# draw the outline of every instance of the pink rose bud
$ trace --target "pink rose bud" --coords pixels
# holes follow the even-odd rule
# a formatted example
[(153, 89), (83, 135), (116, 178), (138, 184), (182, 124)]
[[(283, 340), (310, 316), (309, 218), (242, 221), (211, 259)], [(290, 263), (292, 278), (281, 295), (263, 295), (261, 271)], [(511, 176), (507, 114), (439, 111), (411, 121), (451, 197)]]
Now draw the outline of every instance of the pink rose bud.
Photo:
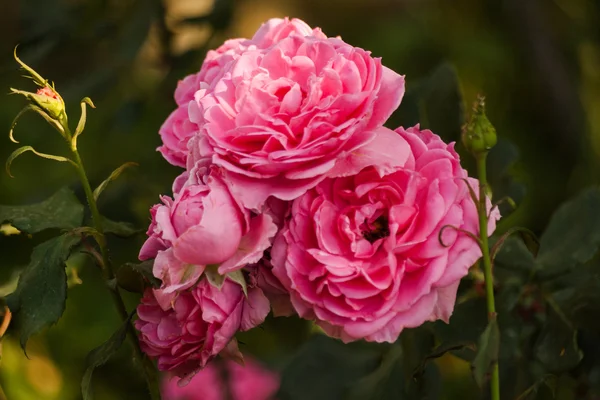
[(162, 205), (156, 205), (151, 209), (152, 221), (147, 233), (149, 237), (140, 250), (139, 259), (144, 260), (154, 258), (153, 274), (162, 281), (161, 287), (155, 294), (160, 305), (165, 309), (170, 308), (172, 303), (180, 292), (193, 286), (205, 272), (207, 265), (217, 266), (219, 274), (223, 275), (241, 270), (244, 266), (258, 262), (262, 257), (265, 250), (271, 246), (271, 240), (276, 233), (277, 227), (269, 214), (250, 215), (232, 196), (217, 170), (213, 169), (208, 175), (199, 177), (194, 173), (184, 176), (187, 181), (181, 187), (174, 199), (164, 196)]
[(65, 105), (63, 100), (54, 90), (47, 86), (38, 89), (35, 93), (15, 89), (11, 89), (12, 94), (13, 93), (24, 95), (29, 101), (52, 119), (57, 120), (57, 121), (64, 117), (65, 113)]
[[(447, 145), (436, 135), (417, 126), (406, 130), (399, 128), (396, 134), (408, 143), (411, 153), (405, 167), (382, 176), (374, 167), (368, 167), (353, 176), (325, 180), (293, 202), (291, 216), (276, 237), (271, 253), (274, 274), (289, 292), (292, 305), (301, 317), (314, 320), (330, 335), (348, 342), (363, 338), (368, 341), (394, 342), (404, 328), (417, 327), (425, 322), (440, 319), (448, 321), (453, 310), (459, 281), (482, 254), (475, 239), (455, 229), (442, 229), (447, 225), (474, 233), (478, 233), (478, 218), (476, 206), (470, 195), (466, 181), (477, 191), (478, 181), (467, 177), (452, 144)], [(499, 214), (495, 209), (490, 218), (487, 234), (493, 233)]]

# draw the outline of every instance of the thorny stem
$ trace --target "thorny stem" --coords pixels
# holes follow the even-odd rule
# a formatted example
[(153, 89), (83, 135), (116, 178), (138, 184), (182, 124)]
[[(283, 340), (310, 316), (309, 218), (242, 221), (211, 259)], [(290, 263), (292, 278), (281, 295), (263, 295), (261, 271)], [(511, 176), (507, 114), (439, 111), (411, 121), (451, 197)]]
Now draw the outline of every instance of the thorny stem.
[[(487, 153), (481, 153), (476, 155), (477, 169), (477, 173), (479, 180), (479, 193), (477, 206), (479, 219), (479, 233), (482, 252), (482, 260), (484, 272), (487, 305), (488, 317), (489, 322), (496, 321), (497, 315), (495, 305), (493, 278), (487, 231), (488, 223), (488, 219), (486, 199), (487, 178), (486, 175), (486, 161)], [(500, 400), (499, 370), (498, 361), (492, 367), (492, 371), (490, 384), (491, 400)]]
[[(134, 350), (134, 356), (140, 365), (144, 375), (152, 400), (161, 400), (156, 370), (142, 352), (134, 326), (129, 319), (129, 315), (119, 289), (117, 285), (114, 271), (108, 255), (101, 214), (100, 214), (81, 158), (77, 149), (71, 146), (71, 150), (79, 177), (84, 190), (87, 201), (91, 214), (94, 227), (98, 234), (96, 239), (100, 248), (102, 263), (101, 267), (105, 281), (111, 293), (115, 307), (122, 322), (127, 323), (127, 334)], [(67, 141), (70, 146), (72, 134), (66, 122), (63, 126), (67, 137)]]

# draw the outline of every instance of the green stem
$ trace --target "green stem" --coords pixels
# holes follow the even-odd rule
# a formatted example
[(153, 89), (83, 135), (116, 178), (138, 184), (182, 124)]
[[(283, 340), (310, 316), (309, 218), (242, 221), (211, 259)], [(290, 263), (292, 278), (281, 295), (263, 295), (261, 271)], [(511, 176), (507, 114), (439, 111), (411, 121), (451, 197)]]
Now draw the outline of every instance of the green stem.
[[(488, 218), (486, 200), (487, 199), (486, 192), (487, 185), (486, 164), (487, 153), (476, 155), (477, 166), (477, 170), (479, 181), (479, 199), (478, 204), (479, 226), (479, 233), (482, 251), (482, 260), (484, 272), (486, 296), (488, 316), (488, 321), (491, 322), (497, 319), (497, 315), (495, 305), (493, 277), (489, 248), (487, 229), (488, 225)], [(492, 368), (490, 387), (492, 400), (500, 400), (499, 369), (498, 362), (495, 362)]]
[[(106, 243), (102, 221), (102, 217), (99, 211), (81, 158), (76, 148), (71, 148), (78, 175), (82, 184), (91, 214), (94, 228), (98, 233), (96, 238), (100, 249), (103, 265), (101, 266), (104, 278), (111, 293), (115, 307), (119, 315), (120, 319), (124, 322), (129, 320), (129, 315), (119, 289), (116, 283), (115, 273), (109, 258)], [(136, 331), (130, 320), (127, 324), (127, 331), (129, 339), (134, 350), (134, 354), (135, 358), (139, 363), (143, 372), (152, 400), (161, 400), (156, 370), (145, 356), (141, 349)], [(68, 126), (63, 126), (68, 137), (67, 141), (70, 146), (71, 133)]]

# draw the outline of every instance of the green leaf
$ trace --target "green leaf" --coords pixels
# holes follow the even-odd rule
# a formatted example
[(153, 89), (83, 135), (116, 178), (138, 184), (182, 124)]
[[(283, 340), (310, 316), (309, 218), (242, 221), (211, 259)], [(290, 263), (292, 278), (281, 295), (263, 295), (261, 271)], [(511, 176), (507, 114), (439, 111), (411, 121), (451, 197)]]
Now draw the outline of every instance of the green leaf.
[(76, 151), (77, 147), (77, 141), (78, 137), (83, 131), (85, 127), (86, 121), (87, 111), (86, 104), (93, 108), (96, 108), (92, 101), (89, 97), (85, 97), (85, 98), (81, 100), (80, 104), (81, 108), (81, 113), (80, 118), (75, 131), (71, 139), (71, 148)]
[(18, 320), (20, 335), (20, 344), (24, 350), (30, 336), (40, 331), (43, 327), (56, 323), (62, 315), (65, 308), (67, 292), (67, 278), (65, 270), (65, 263), (70, 253), (72, 247), (79, 243), (80, 237), (64, 234), (42, 243), (34, 248), (29, 264), (21, 274), (16, 291), (7, 297), (7, 303), (10, 309)]
[(0, 205), (0, 222), (8, 222), (17, 229), (24, 232), (32, 234), (51, 228), (64, 229), (73, 229), (81, 225), (83, 219), (84, 207), (70, 189), (66, 188), (62, 188), (48, 199), (36, 204), (19, 206), (12, 206)]
[(245, 296), (247, 297), (248, 296), (247, 285), (246, 280), (241, 270), (237, 270), (232, 272), (227, 273), (227, 277), (241, 286)]
[(547, 279), (567, 272), (575, 266), (589, 261), (596, 253), (600, 244), (600, 193), (600, 188), (594, 187), (586, 190), (573, 199), (562, 205), (553, 215), (548, 226), (541, 238), (539, 253), (537, 259), (537, 274), (540, 279)]
[(535, 261), (534, 257), (522, 240), (516, 237), (507, 237), (497, 252), (494, 258), (494, 266), (495, 266), (519, 273), (528, 277), (534, 269), (535, 265)]
[[(219, 265), (211, 264), (206, 266), (204, 273), (210, 284), (219, 289), (222, 287), (225, 279), (224, 275), (219, 274), (218, 269)], [(193, 265), (190, 265), (186, 268), (197, 268)], [(184, 272), (184, 278), (181, 279), (184, 280), (187, 273), (187, 269), (185, 274)]]
[(413, 377), (417, 377), (421, 375), (425, 372), (425, 368), (430, 361), (443, 356), (444, 355), (449, 352), (460, 350), (465, 348), (469, 348), (475, 350), (475, 346), (474, 342), (468, 341), (461, 341), (457, 342), (445, 342), (436, 347), (430, 354), (425, 357), (421, 363), (417, 368), (413, 374)]
[(161, 280), (157, 278), (153, 275), (153, 268), (154, 260), (147, 260), (140, 263), (125, 263), (119, 268), (119, 272), (122, 269), (127, 269), (134, 272), (140, 276), (153, 287), (157, 288), (161, 286)]
[(97, 201), (101, 193), (105, 190), (109, 183), (118, 178), (124, 170), (130, 167), (137, 166), (139, 165), (134, 162), (126, 162), (111, 173), (108, 178), (103, 181), (93, 192), (94, 199)]
[(584, 356), (578, 346), (577, 339), (577, 331), (571, 322), (553, 299), (548, 297), (548, 306), (547, 319), (537, 340), (535, 346), (535, 357), (539, 359), (549, 372), (558, 372), (567, 371), (577, 366)]
[(300, 349), (283, 371), (279, 393), (276, 397), (280, 400), (322, 400), (345, 399), (358, 380), (376, 371), (379, 367), (387, 347), (373, 343), (359, 342), (344, 344), (340, 341), (321, 335), (313, 335)]
[(351, 386), (346, 397), (349, 400), (368, 400), (391, 399), (402, 398), (405, 390), (402, 367), (402, 348), (398, 345), (391, 345), (388, 350), (384, 353), (381, 363), (374, 371), (358, 380), (355, 384)]
[(108, 234), (112, 234), (121, 237), (131, 237), (144, 231), (137, 228), (132, 224), (128, 222), (117, 222), (109, 219), (103, 216), (102, 223), (104, 232)]
[(128, 263), (124, 264), (117, 270), (116, 275), (117, 284), (122, 288), (133, 293), (143, 293), (144, 289), (149, 285), (154, 288), (160, 287), (161, 281), (155, 277), (152, 272), (153, 264), (153, 260), (148, 260), (138, 264), (134, 263)]
[[(476, 343), (487, 327), (487, 312), (485, 299), (481, 298), (474, 298), (456, 305), (453, 313), (448, 324), (441, 321), (437, 321), (433, 324), (436, 337), (440, 342), (451, 343), (469, 342)], [(475, 356), (475, 352), (470, 347), (466, 346), (459, 350), (452, 350), (453, 354), (467, 361), (471, 362)]]
[(133, 315), (133, 313), (131, 313), (128, 319), (122, 323), (118, 330), (104, 343), (90, 352), (87, 357), (86, 362), (87, 367), (81, 382), (82, 395), (84, 400), (92, 400), (91, 380), (94, 369), (106, 363), (119, 349), (125, 340), (127, 333), (127, 329)]
[(548, 374), (543, 376), (542, 378), (537, 381), (517, 398), (516, 400), (526, 400), (532, 398), (531, 395), (536, 395), (542, 386), (547, 386), (552, 393), (553, 397), (555, 395), (558, 378), (556, 376)]
[(460, 88), (460, 83), (455, 69), (450, 63), (443, 63), (435, 69), (426, 82), (421, 102), (421, 107), (422, 120), (425, 121), (423, 128), (428, 128), (448, 141), (456, 140), (460, 137), (461, 129), (464, 122), (464, 111), (463, 100)]
[(484, 384), (492, 366), (497, 363), (500, 344), (500, 333), (496, 319), (489, 322), (485, 330), (479, 339), (477, 352), (471, 366), (475, 380), (481, 388)]
[(600, 292), (598, 289), (600, 286), (600, 280), (597, 276), (593, 276), (591, 270), (582, 268), (576, 272), (581, 274), (581, 279), (584, 281), (578, 283), (574, 282), (563, 289), (555, 291), (552, 295), (557, 304), (572, 323), (575, 328), (580, 329), (588, 330), (593, 332), (600, 333), (600, 318), (596, 317), (600, 315)]
[(63, 156), (59, 156), (43, 153), (37, 151), (31, 146), (22, 146), (11, 153), (8, 158), (5, 166), (7, 173), (10, 177), (14, 177), (13, 176), (10, 171), (11, 164), (17, 157), (26, 152), (29, 151), (42, 158), (48, 159), (60, 162), (68, 162), (75, 166), (77, 165), (71, 160)]

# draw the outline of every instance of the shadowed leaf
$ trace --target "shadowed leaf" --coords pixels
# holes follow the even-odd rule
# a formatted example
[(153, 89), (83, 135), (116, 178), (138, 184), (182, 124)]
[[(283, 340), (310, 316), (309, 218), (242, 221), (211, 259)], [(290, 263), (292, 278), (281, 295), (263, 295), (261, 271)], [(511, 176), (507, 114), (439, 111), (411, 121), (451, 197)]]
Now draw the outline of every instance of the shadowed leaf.
[(65, 234), (46, 241), (35, 247), (31, 255), (31, 260), (29, 264), (21, 274), (16, 291), (7, 297), (7, 303), (10, 309), (18, 320), (20, 335), (20, 344), (24, 350), (30, 336), (40, 331), (43, 327), (56, 323), (64, 312), (67, 294), (67, 278), (65, 270), (65, 263), (70, 253), (72, 247), (79, 243), (80, 238), (76, 236)]
[(127, 331), (127, 327), (133, 315), (133, 312), (126, 321), (124, 321), (117, 331), (104, 343), (90, 352), (87, 357), (86, 362), (87, 367), (82, 379), (81, 384), (82, 395), (84, 400), (92, 400), (91, 380), (94, 369), (106, 363), (119, 349), (122, 345), (126, 337)]
[(471, 366), (475, 380), (481, 388), (484, 384), (492, 366), (497, 363), (500, 343), (500, 333), (496, 319), (489, 322), (485, 330), (479, 339), (477, 352)]
[(594, 187), (586, 190), (573, 199), (562, 205), (554, 214), (540, 241), (540, 247), (537, 259), (537, 274), (542, 280), (559, 275), (568, 271), (575, 266), (589, 261), (596, 253), (600, 244), (600, 193), (600, 188)]
[(0, 222), (10, 222), (11, 225), (21, 231), (32, 234), (51, 228), (64, 229), (72, 229), (78, 227), (82, 223), (84, 208), (72, 191), (67, 188), (62, 188), (49, 198), (39, 203), (29, 205), (15, 206), (0, 205)]

